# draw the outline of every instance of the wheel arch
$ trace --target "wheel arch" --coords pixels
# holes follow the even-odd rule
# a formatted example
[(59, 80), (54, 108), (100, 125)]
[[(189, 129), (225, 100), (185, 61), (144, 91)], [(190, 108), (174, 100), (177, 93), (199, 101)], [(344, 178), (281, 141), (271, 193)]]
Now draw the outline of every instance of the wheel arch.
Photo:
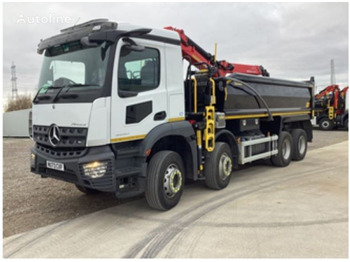
[(304, 129), (307, 135), (307, 140), (308, 142), (312, 142), (313, 138), (313, 128), (310, 119), (311, 118), (307, 115), (301, 115), (303, 116), (286, 117), (282, 117), (281, 121), (282, 119), (281, 131), (287, 131), (291, 133), (293, 129)]
[(196, 145), (195, 134), (193, 129), (190, 123), (186, 121), (180, 121), (178, 122), (170, 123), (166, 123), (156, 127), (152, 129), (140, 145), (140, 149), (143, 154), (146, 152), (150, 152), (146, 159), (147, 164), (155, 153), (164, 150), (170, 150), (176, 152), (180, 155), (183, 160), (185, 166), (186, 174), (186, 178), (197, 180), (197, 150)]

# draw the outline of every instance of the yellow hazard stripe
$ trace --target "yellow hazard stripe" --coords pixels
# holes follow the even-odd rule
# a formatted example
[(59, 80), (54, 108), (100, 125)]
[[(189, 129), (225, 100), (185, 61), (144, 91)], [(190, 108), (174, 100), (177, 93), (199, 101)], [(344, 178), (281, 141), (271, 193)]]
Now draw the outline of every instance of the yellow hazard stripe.
[(169, 117), (168, 122), (174, 122), (181, 121), (185, 120), (185, 117), (178, 117), (174, 118), (170, 118)]
[(147, 136), (145, 135), (138, 135), (134, 136), (131, 136), (118, 138), (114, 138), (110, 140), (111, 143), (122, 142), (136, 140), (140, 140), (145, 138)]
[[(262, 113), (264, 114), (254, 114), (242, 115), (226, 116), (225, 119), (228, 120), (237, 119), (254, 118), (266, 117), (269, 115), (266, 113)], [(312, 112), (310, 111), (299, 111), (295, 112), (288, 112), (272, 113), (272, 116), (279, 116), (294, 115), (298, 115), (309, 114)]]

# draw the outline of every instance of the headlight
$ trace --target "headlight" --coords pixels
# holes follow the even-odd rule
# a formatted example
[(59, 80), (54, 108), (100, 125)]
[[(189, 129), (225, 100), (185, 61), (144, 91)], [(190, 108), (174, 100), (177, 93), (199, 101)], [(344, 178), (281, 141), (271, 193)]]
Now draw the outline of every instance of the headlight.
[(105, 174), (107, 170), (108, 162), (101, 162), (95, 161), (97, 162), (92, 162), (87, 164), (83, 164), (83, 168), (84, 174), (85, 175), (91, 178), (99, 178), (105, 175)]
[(34, 153), (31, 153), (30, 164), (32, 168), (35, 168), (35, 164), (36, 156)]

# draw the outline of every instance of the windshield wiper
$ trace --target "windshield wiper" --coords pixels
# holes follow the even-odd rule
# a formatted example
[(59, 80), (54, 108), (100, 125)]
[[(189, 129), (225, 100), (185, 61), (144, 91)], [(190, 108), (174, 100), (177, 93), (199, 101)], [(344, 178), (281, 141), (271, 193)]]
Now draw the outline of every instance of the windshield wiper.
[[(38, 102), (35, 100), (42, 100), (51, 98), (51, 96), (49, 95), (45, 95), (39, 96), (40, 92), (44, 87), (41, 87), (38, 91), (36, 95), (33, 100), (34, 103)], [(46, 87), (46, 90), (53, 89), (63, 88), (61, 87), (63, 86), (54, 86), (50, 85), (52, 86)]]
[(56, 100), (63, 89), (63, 88), (67, 86), (61, 86), (59, 90), (54, 97), (52, 101), (52, 103), (55, 103)]
[(63, 93), (65, 94), (59, 97), (64, 98), (68, 98), (73, 97), (71, 98), (75, 98), (79, 95), (74, 95), (68, 96), (64, 95), (71, 89), (69, 88), (76, 87), (93, 86), (98, 86), (100, 85), (90, 84), (85, 84), (77, 83), (75, 84), (71, 84), (63, 86), (61, 88), (57, 93), (52, 102), (54, 103), (56, 101), (64, 87), (67, 87), (67, 90)]
[(59, 89), (65, 86), (50, 86), (45, 89)]
[[(100, 85), (92, 84), (84, 84), (76, 83), (78, 84), (73, 84), (67, 85), (65, 86), (70, 88), (71, 87), (77, 87), (92, 86), (98, 86)], [(66, 91), (67, 92), (69, 89)]]
[(35, 97), (34, 99), (34, 103), (36, 99), (39, 100), (47, 100), (51, 98), (51, 96), (49, 95), (43, 95), (39, 97)]
[[(55, 103), (59, 97), (64, 98), (75, 98), (79, 95), (69, 95), (71, 96), (65, 95), (70, 89), (70, 88), (75, 87), (94, 86), (99, 87), (99, 85), (93, 84), (87, 84), (75, 83), (77, 84), (72, 84), (61, 86), (52, 86), (46, 87), (46, 90), (53, 89), (59, 89), (58, 91), (53, 98), (52, 103)], [(48, 95), (45, 95), (39, 96), (40, 92), (43, 88), (44, 87), (40, 88), (33, 101), (35, 104), (37, 101), (38, 100), (42, 100), (49, 99), (53, 96)], [(63, 95), (61, 97), (60, 95), (64, 88), (67, 88)]]

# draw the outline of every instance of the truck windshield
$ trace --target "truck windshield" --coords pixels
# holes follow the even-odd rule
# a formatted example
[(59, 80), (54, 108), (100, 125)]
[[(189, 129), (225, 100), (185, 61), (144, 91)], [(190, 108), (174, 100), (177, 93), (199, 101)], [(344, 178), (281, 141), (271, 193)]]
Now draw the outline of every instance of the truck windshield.
[(85, 48), (78, 41), (76, 42), (55, 46), (46, 50), (44, 58), (39, 82), (37, 95), (33, 102), (36, 103), (69, 102), (69, 100), (76, 100), (73, 102), (85, 102), (92, 101), (102, 95), (105, 84), (107, 67), (109, 57), (110, 49), (109, 43), (105, 42), (95, 47)]

